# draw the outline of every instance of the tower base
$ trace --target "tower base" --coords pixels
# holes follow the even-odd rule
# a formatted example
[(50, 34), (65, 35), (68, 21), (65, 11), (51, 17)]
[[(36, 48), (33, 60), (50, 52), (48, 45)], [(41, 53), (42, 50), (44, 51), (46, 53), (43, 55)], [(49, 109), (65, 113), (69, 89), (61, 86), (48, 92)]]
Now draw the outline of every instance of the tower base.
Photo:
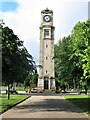
[(42, 78), (38, 78), (38, 82), (37, 91), (40, 92), (55, 92), (56, 90), (55, 83), (55, 79), (52, 79), (48, 77), (40, 77)]

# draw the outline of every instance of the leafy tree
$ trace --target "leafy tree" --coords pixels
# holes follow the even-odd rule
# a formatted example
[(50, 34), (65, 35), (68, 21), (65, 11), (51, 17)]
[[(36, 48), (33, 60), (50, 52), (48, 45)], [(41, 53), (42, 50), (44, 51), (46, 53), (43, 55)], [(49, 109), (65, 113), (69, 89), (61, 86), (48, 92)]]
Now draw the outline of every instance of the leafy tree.
[[(73, 53), (72, 54), (70, 58), (70, 59), (74, 59), (75, 62), (75, 65), (79, 68), (77, 69), (81, 69), (80, 76), (81, 77), (79, 77), (82, 82), (80, 83), (84, 83), (86, 86), (88, 82), (89, 85), (90, 73), (90, 47), (89, 43), (90, 37), (90, 21), (85, 21), (87, 22), (78, 22), (73, 29), (71, 35), (72, 45), (71, 43), (72, 48), (71, 48)], [(77, 62), (75, 59), (75, 58), (77, 58)]]
[(69, 48), (70, 41), (70, 37), (69, 35), (66, 39), (65, 36), (63, 39), (59, 41), (57, 45), (55, 45), (55, 72), (56, 82), (57, 80), (60, 84), (61, 89), (63, 87), (64, 89), (67, 84), (67, 81), (69, 83), (70, 82), (71, 83), (72, 82), (70, 78), (71, 78), (71, 72), (70, 74), (71, 70), (72, 61), (69, 60), (69, 59), (71, 52)]
[(77, 88), (78, 86), (83, 84), (85, 86), (90, 85), (90, 41), (89, 43), (90, 37), (90, 22), (89, 20), (85, 22), (78, 22), (73, 28), (71, 35), (67, 37), (65, 37), (61, 40), (55, 45), (55, 71), (56, 81), (58, 81), (60, 86), (64, 85), (67, 85), (72, 86), (72, 84), (74, 88)]
[(8, 85), (8, 100), (10, 95), (9, 91), (10, 87), (9, 86), (15, 82), (20, 83), (25, 83), (23, 82), (27, 79), (28, 75), (29, 77), (33, 74), (34, 74), (36, 70), (36, 66), (32, 56), (28, 53), (27, 49), (23, 46), (23, 41), (19, 40), (19, 38), (14, 34), (13, 30), (8, 27), (3, 27), (2, 25), (2, 79), (4, 84)]
[[(4, 22), (3, 24), (3, 20), (0, 20), (0, 86), (1, 88), (2, 83), (1, 79), (2, 81), (2, 39), (1, 41), (2, 37), (2, 29)], [(1, 89), (0, 88), (0, 93), (1, 93)]]

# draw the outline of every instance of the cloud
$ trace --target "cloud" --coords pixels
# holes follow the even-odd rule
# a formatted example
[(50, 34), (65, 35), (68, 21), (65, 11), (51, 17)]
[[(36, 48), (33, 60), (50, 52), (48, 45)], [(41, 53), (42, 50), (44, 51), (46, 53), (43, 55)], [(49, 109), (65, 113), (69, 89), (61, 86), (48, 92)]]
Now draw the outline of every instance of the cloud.
[[(70, 34), (71, 31), (76, 22), (82, 20), (86, 20), (87, 18), (87, 2), (80, 2), (78, 5), (78, 2), (71, 2), (70, 0), (66, 2), (66, 0), (65, 0), (62, 2), (59, 0), (13, 0), (17, 2), (19, 6), (18, 6), (17, 10), (13, 12), (13, 11), (6, 12), (2, 14), (2, 18), (3, 18), (6, 25), (10, 27), (10, 28), (14, 30), (15, 34), (17, 34), (20, 39), (24, 41), (24, 44), (25, 46), (29, 52), (34, 58), (37, 64), (38, 64), (39, 60), (39, 35), (40, 33), (39, 28), (41, 20), (41, 12), (42, 10), (47, 8), (47, 7), (52, 10), (53, 10), (54, 14), (54, 18), (55, 34), (55, 43), (61, 38), (65, 36), (69, 36), (67, 35)], [(9, 2), (11, 0), (6, 0)], [(86, 1), (88, 0), (84, 0)], [(84, 13), (83, 11), (84, 9)]]

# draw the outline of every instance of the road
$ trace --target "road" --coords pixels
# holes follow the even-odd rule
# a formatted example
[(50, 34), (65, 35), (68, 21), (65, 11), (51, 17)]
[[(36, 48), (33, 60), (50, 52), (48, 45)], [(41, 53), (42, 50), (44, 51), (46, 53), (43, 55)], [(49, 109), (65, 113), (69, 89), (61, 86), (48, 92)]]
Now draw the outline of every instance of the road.
[(86, 120), (86, 118), (89, 118), (85, 115), (87, 114), (82, 113), (82, 111), (71, 103), (69, 101), (65, 100), (63, 96), (53, 94), (51, 95), (46, 94), (48, 95), (40, 94), (42, 95), (33, 95), (28, 99), (21, 103), (4, 113), (2, 115), (3, 118), (80, 118), (80, 120), (83, 118)]

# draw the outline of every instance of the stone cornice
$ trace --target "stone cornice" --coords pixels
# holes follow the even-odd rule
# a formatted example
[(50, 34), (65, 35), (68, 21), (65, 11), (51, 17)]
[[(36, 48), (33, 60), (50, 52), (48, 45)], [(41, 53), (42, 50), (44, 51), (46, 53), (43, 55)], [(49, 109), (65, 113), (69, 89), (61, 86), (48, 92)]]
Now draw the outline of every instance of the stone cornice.
[(48, 9), (47, 7), (46, 9), (41, 11), (41, 13), (49, 14), (52, 13), (53, 15), (53, 11)]
[(46, 27), (47, 29), (49, 27), (55, 29), (55, 27), (50, 25), (43, 25), (39, 27), (41, 29)]

